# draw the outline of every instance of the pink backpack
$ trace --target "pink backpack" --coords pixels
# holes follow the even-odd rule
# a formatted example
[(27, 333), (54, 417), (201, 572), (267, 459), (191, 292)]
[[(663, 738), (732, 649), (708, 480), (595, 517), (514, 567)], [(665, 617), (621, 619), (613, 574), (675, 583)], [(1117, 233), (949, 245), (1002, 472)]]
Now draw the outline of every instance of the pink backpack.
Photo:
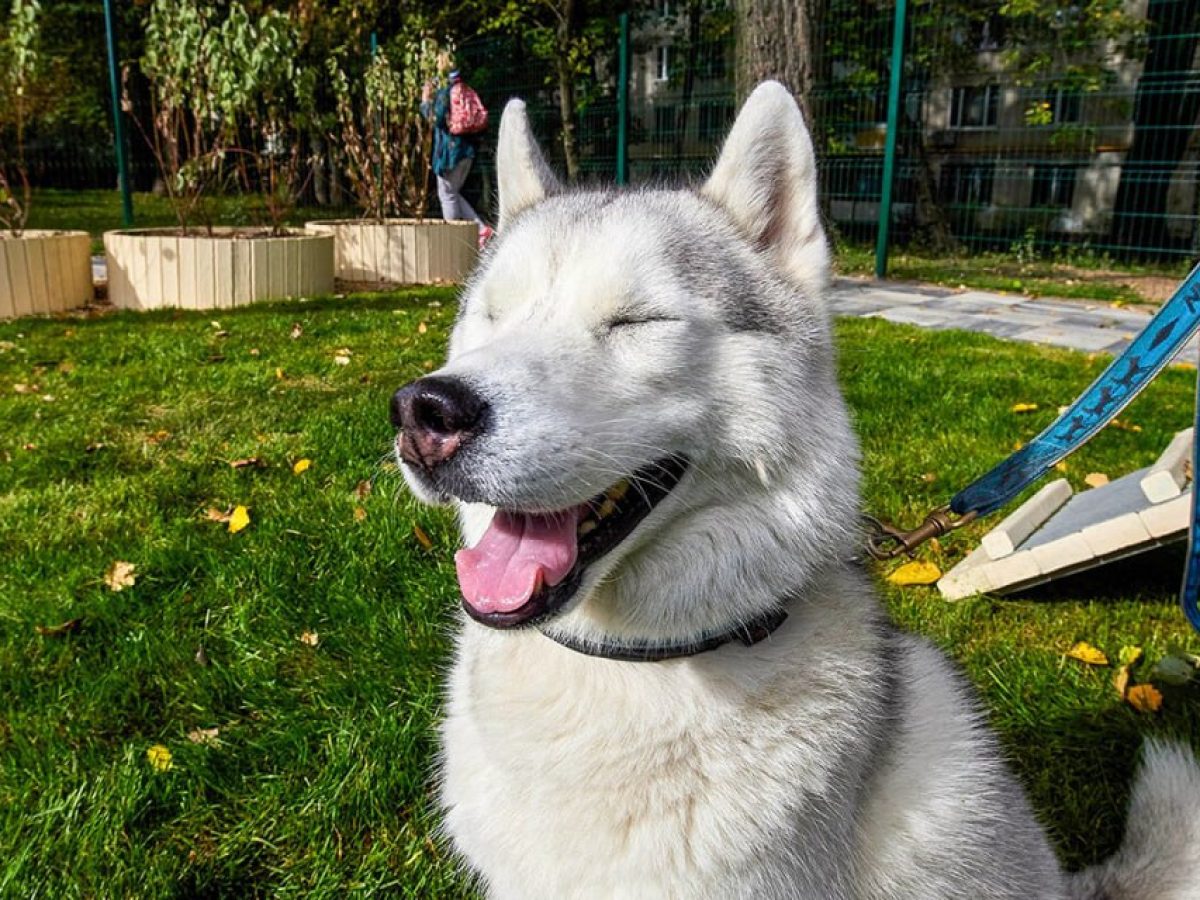
[(450, 88), (450, 107), (448, 117), (448, 130), (455, 135), (467, 135), (485, 131), (488, 125), (488, 112), (482, 103), (477, 93), (468, 85), (460, 81)]

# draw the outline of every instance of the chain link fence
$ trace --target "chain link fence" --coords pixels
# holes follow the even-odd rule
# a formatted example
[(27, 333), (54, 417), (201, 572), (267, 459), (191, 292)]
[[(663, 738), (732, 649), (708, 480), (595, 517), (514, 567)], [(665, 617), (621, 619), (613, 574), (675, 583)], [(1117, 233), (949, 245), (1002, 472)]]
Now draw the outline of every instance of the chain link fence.
[[(989, 250), (1079, 258), (1090, 255), (1183, 262), (1195, 258), (1200, 247), (1200, 149), (1196, 137), (1200, 103), (1200, 0), (1089, 0), (1070, 6), (1009, 3), (988, 12), (984, 5), (938, 0), (907, 8), (890, 224), (892, 245), (948, 254)], [(612, 182), (624, 147), (632, 183), (695, 177), (708, 166), (735, 112), (733, 15), (718, 3), (657, 4), (634, 15), (628, 36), (596, 51), (572, 114), (581, 182)], [(815, 83), (807, 100), (821, 164), (824, 210), (832, 232), (844, 241), (874, 241), (882, 208), (889, 75), (899, 48), (893, 46), (894, 1), (822, 0)], [(494, 137), (506, 98), (522, 96), (549, 157), (563, 169), (563, 122), (554, 67), (513, 36), (461, 42), (458, 62), (493, 114), (467, 193), (485, 210), (494, 208)], [(32, 181), (43, 188), (114, 187), (116, 180), (109, 130), (92, 124), (86, 132), (61, 126), (30, 135), (27, 151)], [(151, 158), (133, 145), (134, 187), (148, 191), (154, 180)], [(629, 74), (626, 106), (616, 80), (624, 53)], [(129, 128), (131, 145), (140, 141), (138, 128)]]

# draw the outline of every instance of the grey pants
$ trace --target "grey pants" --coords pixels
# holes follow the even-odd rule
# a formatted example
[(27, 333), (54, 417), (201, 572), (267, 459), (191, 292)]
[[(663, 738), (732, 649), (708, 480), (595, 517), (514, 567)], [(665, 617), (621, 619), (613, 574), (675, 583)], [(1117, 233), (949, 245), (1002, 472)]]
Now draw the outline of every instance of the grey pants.
[(449, 171), (436, 176), (437, 189), (444, 220), (471, 220), (482, 223), (480, 217), (460, 192), (468, 176), (472, 163), (472, 158), (465, 158)]

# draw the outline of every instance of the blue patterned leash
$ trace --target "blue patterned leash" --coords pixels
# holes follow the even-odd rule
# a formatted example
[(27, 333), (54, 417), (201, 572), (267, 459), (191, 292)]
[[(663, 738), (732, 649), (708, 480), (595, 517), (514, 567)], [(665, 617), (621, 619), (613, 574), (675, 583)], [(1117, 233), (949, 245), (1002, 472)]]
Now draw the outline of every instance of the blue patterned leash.
[[(932, 511), (918, 528), (906, 533), (872, 519), (868, 548), (874, 557), (884, 559), (911, 552), (917, 545), (1001, 508), (1105, 427), (1159, 374), (1200, 327), (1200, 265), (1196, 266), (1125, 351), (1051, 424), (1028, 443), (955, 495), (948, 505)], [(1187, 568), (1181, 593), (1182, 605), (1190, 623), (1200, 632), (1200, 492), (1194, 489)], [(1193, 440), (1193, 473), (1200, 472), (1200, 441)], [(1198, 374), (1196, 435), (1200, 435), (1200, 378)]]

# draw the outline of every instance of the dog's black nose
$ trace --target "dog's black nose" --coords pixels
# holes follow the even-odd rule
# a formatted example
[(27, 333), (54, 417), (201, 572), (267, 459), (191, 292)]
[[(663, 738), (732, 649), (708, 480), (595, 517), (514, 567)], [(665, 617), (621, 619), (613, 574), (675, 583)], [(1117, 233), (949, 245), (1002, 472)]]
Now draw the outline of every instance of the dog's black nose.
[(483, 427), (488, 405), (467, 383), (455, 377), (430, 376), (410, 383), (394, 393), (390, 407), (392, 424), (400, 431), (400, 453), (405, 461), (429, 471), (455, 454), (469, 438), (475, 436)]

